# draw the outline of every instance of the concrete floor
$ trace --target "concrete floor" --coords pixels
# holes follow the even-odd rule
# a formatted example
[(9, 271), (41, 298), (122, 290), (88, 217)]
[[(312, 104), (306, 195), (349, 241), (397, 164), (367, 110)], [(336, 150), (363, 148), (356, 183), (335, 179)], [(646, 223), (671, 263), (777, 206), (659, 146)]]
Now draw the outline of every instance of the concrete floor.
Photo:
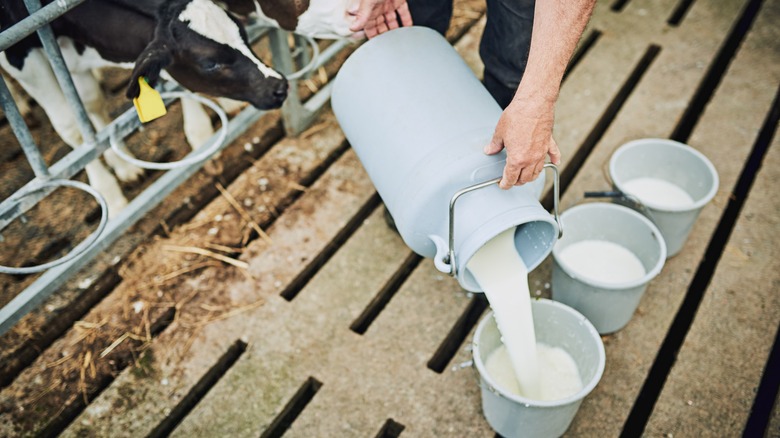
[[(175, 320), (160, 333), (149, 337), (143, 354), (80, 412), (63, 434), (67, 436), (281, 436), (494, 436), (482, 414), (479, 387), (470, 362), (472, 331), (486, 304), (435, 269), (431, 260), (418, 258), (385, 223), (379, 198), (331, 113), (326, 112), (308, 134), (279, 141), (226, 189), (253, 214), (273, 211), (266, 239), (245, 240), (248, 225), (225, 197), (218, 197), (191, 220), (135, 253), (109, 302), (175, 308)], [(613, 150), (629, 140), (649, 137), (678, 138), (705, 154), (716, 165), (721, 189), (700, 215), (681, 253), (667, 261), (660, 275), (652, 281), (627, 327), (603, 338), (607, 357), (605, 373), (597, 387), (584, 401), (566, 435), (596, 437), (643, 434), (650, 436), (733, 436), (741, 434), (749, 420), (780, 321), (780, 269), (776, 234), (780, 226), (780, 204), (774, 193), (780, 158), (774, 124), (765, 124), (780, 85), (780, 2), (695, 0), (678, 25), (666, 23), (679, 2), (671, 0), (631, 0), (619, 11), (600, 1), (580, 46), (583, 56), (565, 78), (556, 114), (555, 136), (562, 150), (563, 210), (585, 201), (583, 192), (610, 189), (604, 170)], [(1, 394), (6, 401), (22, 393), (31, 398), (52, 383), (35, 380), (39, 369), (56, 361), (84, 332), (73, 331), (58, 341)], [(719, 229), (754, 145), (769, 146), (732, 231)], [(205, 262), (197, 256), (170, 252), (172, 246), (202, 246), (207, 243), (233, 247), (240, 266), (212, 263), (157, 283), (150, 280)], [(479, 20), (457, 42), (455, 46), (479, 75), (478, 41), (485, 20)], [(550, 258), (529, 276), (532, 296), (550, 297)], [(97, 307), (82, 319), (93, 323), (119, 317)], [(660, 371), (675, 337), (682, 342), (668, 370)], [(0, 431), (14, 432), (14, 417), (0, 411)], [(776, 408), (765, 436), (780, 436), (780, 421)], [(695, 109), (696, 98), (713, 91), (705, 107)], [(717, 261), (706, 250), (718, 244), (725, 244)], [(747, 32), (740, 32), (740, 16), (751, 24)], [(712, 73), (721, 80), (714, 85), (703, 80)], [(729, 57), (729, 38), (740, 43)], [(716, 63), (727, 67), (718, 76)]]

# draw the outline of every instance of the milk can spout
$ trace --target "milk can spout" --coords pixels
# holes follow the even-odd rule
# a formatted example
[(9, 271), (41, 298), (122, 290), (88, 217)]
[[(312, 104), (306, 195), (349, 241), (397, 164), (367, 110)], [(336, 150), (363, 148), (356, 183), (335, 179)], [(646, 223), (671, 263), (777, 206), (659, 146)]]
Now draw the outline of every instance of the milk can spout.
[[(448, 240), (447, 253), (441, 254), (437, 251), (435, 265), (439, 270), (457, 278), (458, 274), (458, 265), (455, 252), (455, 208), (457, 200), (463, 195), (472, 191), (487, 187), (500, 182), (502, 178), (500, 177), (467, 187), (455, 193), (451, 199), (449, 205)], [(554, 214), (554, 218), (558, 228), (558, 239), (562, 238), (563, 234), (563, 225), (560, 219), (559, 208), (559, 174), (557, 166), (551, 163), (546, 163), (543, 168), (552, 170), (554, 175), (554, 182), (553, 186), (554, 194), (553, 198), (554, 202), (553, 210)]]

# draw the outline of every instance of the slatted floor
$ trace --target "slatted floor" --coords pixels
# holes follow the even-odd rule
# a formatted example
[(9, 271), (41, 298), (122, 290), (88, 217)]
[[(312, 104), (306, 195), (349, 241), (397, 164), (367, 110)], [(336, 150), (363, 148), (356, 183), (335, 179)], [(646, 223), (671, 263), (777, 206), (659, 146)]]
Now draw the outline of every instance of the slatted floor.
[[(416, 257), (383, 222), (381, 202), (330, 112), (299, 139), (284, 138), (226, 188), (232, 198), (266, 229), (270, 239), (259, 238), (226, 196), (216, 198), (192, 219), (137, 251), (122, 269), (123, 282), (0, 392), (0, 402), (13, 408), (0, 413), (0, 434), (17, 435), (25, 416), (45, 413), (48, 421), (29, 427), (45, 435), (86, 436), (449, 436), (494, 436), (483, 417), (468, 348), (474, 326), (487, 307), (484, 301), (461, 290), (455, 281), (435, 270), (431, 261)], [(688, 143), (709, 157), (720, 174), (720, 191), (702, 212), (682, 252), (668, 261), (660, 275), (652, 281), (628, 327), (604, 338), (608, 361), (601, 383), (585, 400), (567, 436), (738, 436), (780, 436), (780, 414), (775, 403), (780, 365), (776, 338), (780, 321), (780, 201), (774, 193), (780, 173), (777, 127), (780, 114), (780, 1), (634, 0), (599, 3), (561, 90), (554, 133), (564, 155), (562, 208), (585, 202), (582, 192), (609, 188), (603, 172), (611, 153), (626, 140), (660, 136)], [(477, 46), (484, 21), (480, 19), (455, 45), (478, 72)], [(177, 251), (177, 247), (205, 246), (238, 259), (238, 267)], [(550, 260), (530, 274), (533, 295), (549, 297)], [(116, 375), (99, 385), (88, 379), (101, 373), (114, 356)], [(111, 331), (112, 324), (128, 319), (136, 322), (130, 336)], [(59, 405), (47, 404), (47, 395), (59, 391), (67, 395)], [(91, 350), (79, 349), (86, 338), (94, 342)]]

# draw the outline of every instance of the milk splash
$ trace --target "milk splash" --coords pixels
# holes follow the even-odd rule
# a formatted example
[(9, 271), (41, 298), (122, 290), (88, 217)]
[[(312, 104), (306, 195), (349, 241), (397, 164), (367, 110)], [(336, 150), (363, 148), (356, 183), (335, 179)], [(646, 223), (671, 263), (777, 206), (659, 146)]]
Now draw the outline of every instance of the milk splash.
[(515, 248), (514, 237), (516, 228), (514, 227), (498, 235), (486, 244), (469, 260), (467, 267), (483, 290), (491, 306), (503, 345), (490, 354), (486, 363), (487, 372), (507, 391), (535, 400), (554, 400), (570, 396), (581, 389), (582, 385), (576, 364), (569, 354), (560, 348), (555, 348), (536, 342), (528, 283), (528, 272), (527, 267)]
[[(552, 347), (543, 343), (537, 343), (537, 362), (540, 370), (539, 381), (540, 392), (538, 400), (547, 401), (559, 400), (570, 396), (582, 389), (583, 385), (576, 364), (571, 356), (564, 349), (557, 347)], [(501, 345), (488, 356), (485, 362), (485, 367), (487, 372), (501, 388), (516, 395), (525, 395), (520, 389), (514, 374), (513, 368), (505, 346)]]

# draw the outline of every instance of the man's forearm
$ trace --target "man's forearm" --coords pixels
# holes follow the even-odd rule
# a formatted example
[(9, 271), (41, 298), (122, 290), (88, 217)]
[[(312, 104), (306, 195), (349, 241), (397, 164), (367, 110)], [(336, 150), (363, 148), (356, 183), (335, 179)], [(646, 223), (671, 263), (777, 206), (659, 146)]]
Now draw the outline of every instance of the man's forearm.
[(561, 81), (569, 61), (580, 37), (589, 19), (595, 4), (595, 0), (537, 0), (534, 15), (534, 21), (531, 45), (527, 65), (515, 98), (522, 98), (525, 102), (553, 106), (557, 99)]

